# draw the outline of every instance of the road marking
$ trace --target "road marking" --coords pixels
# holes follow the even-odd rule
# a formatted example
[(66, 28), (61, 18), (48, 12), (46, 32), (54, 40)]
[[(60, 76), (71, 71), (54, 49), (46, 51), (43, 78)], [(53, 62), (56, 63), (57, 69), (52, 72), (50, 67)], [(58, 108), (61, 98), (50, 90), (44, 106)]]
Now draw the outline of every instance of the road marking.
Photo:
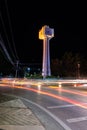
[[(55, 106), (49, 106), (46, 108), (50, 109), (63, 108), (75, 106), (77, 105), (71, 104), (67, 104), (69, 105), (65, 105)], [(82, 103), (83, 105), (86, 104), (87, 104), (87, 103)]]
[(66, 105), (54, 106), (49, 106), (46, 108), (50, 109), (61, 108), (62, 108), (75, 106), (76, 105), (69, 104), (71, 105)]
[(67, 119), (67, 122), (72, 123), (83, 121), (86, 121), (87, 120), (87, 116), (83, 117), (81, 117), (75, 118)]

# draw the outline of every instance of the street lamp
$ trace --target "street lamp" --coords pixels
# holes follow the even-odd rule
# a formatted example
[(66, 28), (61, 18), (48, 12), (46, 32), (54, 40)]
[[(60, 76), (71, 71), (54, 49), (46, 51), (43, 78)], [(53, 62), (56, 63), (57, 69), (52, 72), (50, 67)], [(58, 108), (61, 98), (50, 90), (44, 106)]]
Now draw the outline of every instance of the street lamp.
[(78, 68), (77, 73), (78, 78), (80, 78), (80, 63), (77, 64), (77, 70)]

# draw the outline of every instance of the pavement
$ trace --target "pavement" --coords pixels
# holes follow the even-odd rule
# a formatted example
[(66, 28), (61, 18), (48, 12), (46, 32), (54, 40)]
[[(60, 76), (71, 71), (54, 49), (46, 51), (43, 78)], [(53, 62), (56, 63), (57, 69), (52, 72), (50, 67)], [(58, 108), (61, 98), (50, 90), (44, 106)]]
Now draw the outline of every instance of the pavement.
[(35, 115), (32, 111), (31, 109), (27, 108), (27, 106), (25, 106), (21, 99), (17, 99), (19, 98), (15, 99), (13, 101), (13, 99), (9, 101), (5, 101), (1, 103), (0, 104), (0, 130), (45, 130), (44, 126), (43, 125), (40, 121)]

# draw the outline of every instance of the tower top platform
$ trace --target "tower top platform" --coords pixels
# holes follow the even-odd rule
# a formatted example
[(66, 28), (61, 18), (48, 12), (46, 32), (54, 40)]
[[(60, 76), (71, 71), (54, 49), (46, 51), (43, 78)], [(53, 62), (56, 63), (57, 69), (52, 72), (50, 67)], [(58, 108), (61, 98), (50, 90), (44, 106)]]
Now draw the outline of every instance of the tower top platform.
[(44, 25), (39, 32), (39, 39), (43, 40), (43, 39), (47, 38), (47, 37), (51, 39), (53, 36), (54, 38), (54, 29), (50, 28), (48, 27), (50, 26)]

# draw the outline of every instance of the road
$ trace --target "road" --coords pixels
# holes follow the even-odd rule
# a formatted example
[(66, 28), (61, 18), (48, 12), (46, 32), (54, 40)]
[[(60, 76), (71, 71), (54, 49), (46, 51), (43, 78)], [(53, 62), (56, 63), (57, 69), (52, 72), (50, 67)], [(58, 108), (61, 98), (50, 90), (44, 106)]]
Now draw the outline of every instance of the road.
[[(15, 95), (21, 98), (27, 106), (29, 105), (37, 115), (40, 120), (42, 120), (46, 126), (47, 130), (49, 130), (51, 129), (58, 130), (57, 127), (61, 127), (60, 128), (59, 130), (87, 130), (87, 91), (86, 87), (87, 87), (86, 83), (84, 81), (84, 85), (83, 82), (81, 87), (81, 82), (79, 81), (76, 85), (76, 81), (72, 83), (69, 79), (70, 82), (65, 82), (65, 80), (64, 80), (60, 82), (47, 80), (48, 81), (25, 80), (17, 80), (16, 82), (14, 81), (4, 82), (0, 84), (0, 86), (6, 86), (7, 84), (7, 87), (0, 87), (1, 92), (6, 93), (13, 95)], [(33, 104), (34, 106), (34, 107), (32, 106)], [(54, 128), (52, 129), (52, 126)]]

